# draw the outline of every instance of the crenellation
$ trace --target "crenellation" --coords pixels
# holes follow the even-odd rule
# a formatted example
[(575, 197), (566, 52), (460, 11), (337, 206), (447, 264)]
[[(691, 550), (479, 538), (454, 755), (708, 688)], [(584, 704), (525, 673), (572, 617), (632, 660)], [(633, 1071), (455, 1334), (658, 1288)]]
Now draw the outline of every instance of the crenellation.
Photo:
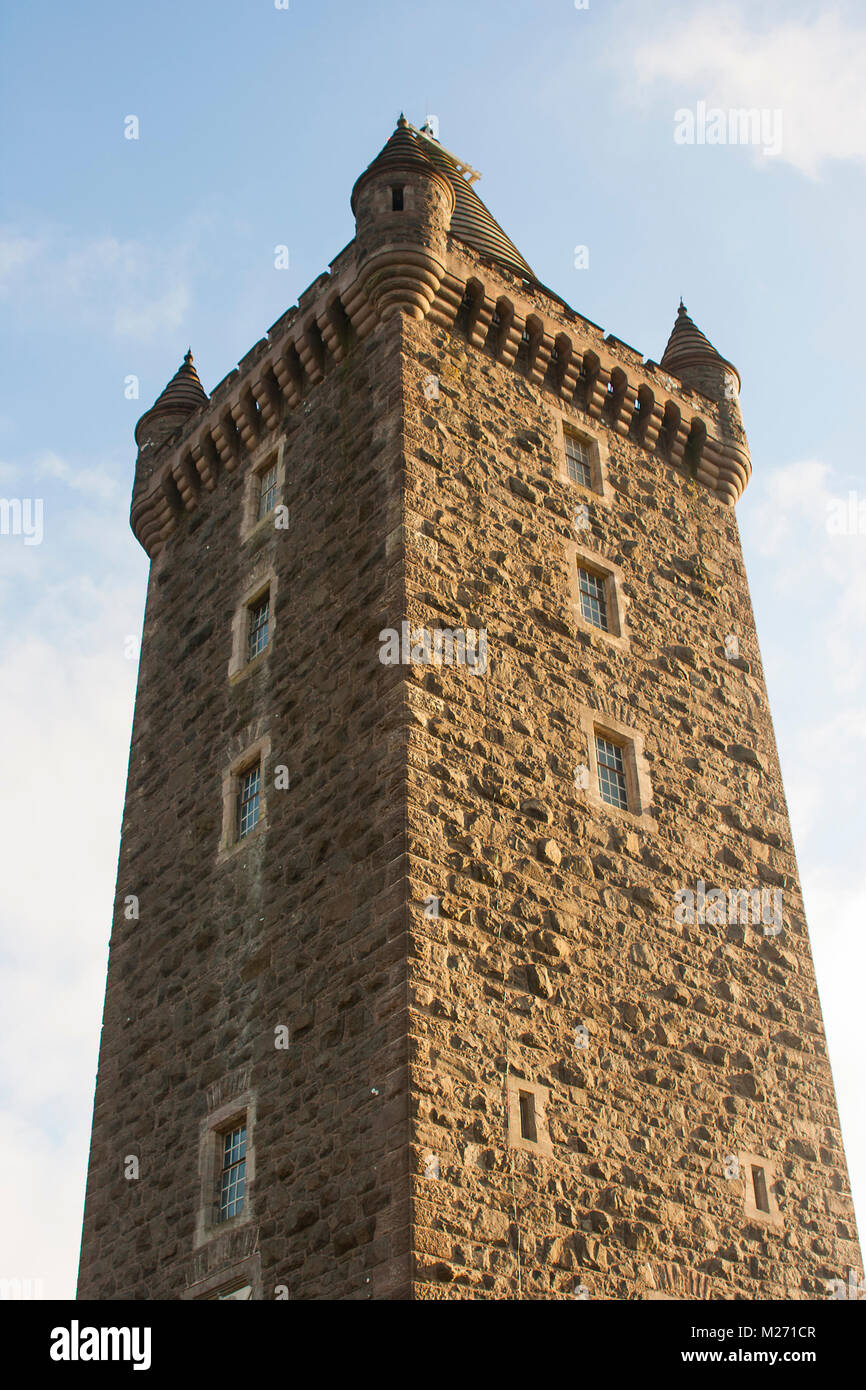
[[(474, 347), (481, 349), (485, 347), (490, 333), (493, 317), (496, 310), (495, 302), (486, 295), (483, 286), (477, 281), (471, 287), (472, 294), (470, 311), (467, 325), (469, 340)], [(467, 296), (471, 286), (467, 285)]]
[(274, 359), (272, 369), (280, 390), (287, 401), (290, 410), (296, 410), (300, 407), (302, 400), (302, 391), (303, 369), (294, 349), (291, 345), (288, 351)]
[(253, 399), (257, 407), (262, 424), (263, 435), (278, 429), (282, 416), (282, 403), (280, 389), (275, 376), (273, 368), (270, 363), (263, 369), (258, 381), (254, 381), (251, 388)]
[(603, 339), (605, 345), (616, 351), (617, 355), (638, 370), (642, 369), (645, 365), (642, 354), (623, 340), (611, 334), (606, 334)]
[(262, 435), (262, 422), (258, 406), (249, 385), (243, 385), (240, 390), (237, 398), (230, 407), (230, 413), (240, 437), (241, 450), (250, 453), (254, 451)]
[(246, 376), (253, 369), (257, 362), (269, 348), (269, 337), (265, 336), (256, 342), (238, 363), (237, 369), (240, 377)]
[[(477, 277), (461, 281), (452, 273), (442, 277), (430, 315), (445, 327), (460, 317), (461, 305), (468, 304), (467, 337), (476, 347), (492, 343), (494, 356), (508, 365), (517, 363), (525, 325), (532, 322), (530, 377), (538, 384), (546, 380), (554, 347), (563, 364), (555, 388), (567, 403), (577, 403), (577, 391), (590, 419), (602, 421), (607, 411), (618, 434), (627, 435), (641, 415), (633, 405), (642, 390), (653, 390), (647, 381), (630, 381), (622, 365), (602, 357), (588, 344), (576, 353), (569, 335), (554, 335), (554, 325), (530, 309), (530, 300), (518, 302), (503, 294), (493, 300)], [(212, 404), (228, 392), (228, 383), (236, 381), (239, 394), (230, 407), (248, 449), (255, 440), (255, 412), (244, 401), (253, 384), (242, 382), (244, 373), (251, 374), (262, 355), (270, 350), (273, 358), (260, 366), (255, 388), (261, 396), (263, 377), (272, 372), (291, 409), (296, 409), (304, 396), (288, 363), (295, 356), (302, 379), (314, 387), (335, 362), (343, 361), (345, 325), (360, 339), (372, 331), (377, 311), (364, 288), (363, 276), (350, 276), (352, 243), (346, 249), (341, 270), (347, 284), (334, 295), (332, 274), (321, 275), (305, 290), (297, 309), (284, 315), (213, 393)], [(652, 362), (641, 363), (640, 353), (583, 319), (579, 320), (592, 330), (592, 340), (644, 376), (661, 376), (664, 385), (685, 400), (699, 401), (702, 415), (712, 417), (710, 424), (698, 415), (690, 417), (685, 437), (671, 445), (670, 461), (681, 467), (689, 435), (697, 421), (712, 431), (720, 425), (719, 407), (687, 386), (674, 385)], [(701, 473), (700, 481), (733, 503), (748, 480), (748, 458), (738, 446), (734, 451), (710, 434), (715, 453), (712, 465)], [(642, 429), (638, 437), (648, 449), (656, 449), (665, 429)], [(268, 429), (276, 428), (278, 413), (265, 393)], [(195, 418), (178, 436), (177, 448), (196, 424)], [(676, 407), (670, 400), (658, 408), (662, 415)], [(302, 306), (313, 308), (313, 317), (299, 317)], [(570, 313), (568, 320), (576, 323), (579, 317)], [(286, 342), (276, 342), (285, 331)]]
[(513, 305), (509, 299), (503, 297), (497, 300), (496, 307), (500, 326), (494, 351), (494, 357), (508, 367), (514, 367), (519, 352), (525, 320), (516, 313)]
[(219, 472), (218, 457), (210, 433), (203, 433), (198, 442), (191, 443), (190, 452), (193, 465), (206, 489), (211, 492), (216, 488)]
[(199, 505), (199, 477), (192, 458), (191, 452), (186, 451), (177, 459), (172, 468), (172, 475), (179, 495), (184, 508), (188, 513), (192, 511)]
[(310, 316), (304, 322), (300, 332), (294, 337), (293, 344), (299, 358), (305, 378), (313, 386), (323, 379), (326, 369), (325, 352), (315, 316)]
[(525, 323), (530, 337), (528, 356), (530, 380), (538, 387), (542, 386), (548, 374), (554, 343), (552, 335), (546, 332), (542, 320), (531, 314)]
[(325, 349), (336, 365), (343, 361), (349, 346), (349, 335), (351, 331), (351, 324), (343, 308), (339, 295), (331, 297), (317, 316), (316, 321)]
[[(240, 373), (237, 365), (225, 375), (215, 388), (205, 409), (206, 414), (216, 405), (225, 405), (226, 400), (231, 394), (240, 379)], [(192, 422), (199, 423), (192, 416)]]

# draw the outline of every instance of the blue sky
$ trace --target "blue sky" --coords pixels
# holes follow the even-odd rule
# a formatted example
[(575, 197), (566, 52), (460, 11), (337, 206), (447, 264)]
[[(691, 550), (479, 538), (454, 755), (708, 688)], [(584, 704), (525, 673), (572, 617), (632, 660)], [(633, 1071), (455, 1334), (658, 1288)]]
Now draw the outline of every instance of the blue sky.
[[(74, 1286), (93, 1082), (136, 670), (127, 639), (140, 631), (148, 562), (127, 528), (135, 423), (192, 347), (204, 386), (211, 390), (352, 237), (351, 184), (388, 137), (401, 110), (416, 124), (435, 114), (443, 143), (483, 173), (478, 191), (543, 281), (589, 318), (656, 360), (662, 354), (681, 294), (697, 323), (738, 368), (755, 475), (738, 509), (790, 808), (855, 1193), (866, 1201), (866, 1138), (860, 1060), (866, 882), (862, 788), (866, 779), (866, 525), (840, 536), (826, 527), (834, 498), (866, 499), (861, 432), (864, 214), (866, 17), (854, 2), (821, 12), (804, 3), (720, 4), (549, 0), (422, 4), (254, 0), (30, 5), (18, 1), (0, 19), (0, 307), (6, 327), (0, 352), (0, 497), (44, 499), (43, 543), (0, 534), (0, 753), (5, 774), (2, 968), (8, 1036), (0, 1072), (0, 1166), (20, 1197), (5, 1235), (1, 1274), (43, 1278), (46, 1295), (70, 1296)], [(674, 113), (698, 104), (782, 111), (782, 149), (674, 142)], [(274, 269), (274, 246), (289, 246), (289, 269)], [(574, 246), (589, 247), (589, 268), (575, 269)], [(127, 116), (139, 118), (139, 140), (123, 138)], [(126, 399), (125, 379), (140, 379), (140, 399)]]

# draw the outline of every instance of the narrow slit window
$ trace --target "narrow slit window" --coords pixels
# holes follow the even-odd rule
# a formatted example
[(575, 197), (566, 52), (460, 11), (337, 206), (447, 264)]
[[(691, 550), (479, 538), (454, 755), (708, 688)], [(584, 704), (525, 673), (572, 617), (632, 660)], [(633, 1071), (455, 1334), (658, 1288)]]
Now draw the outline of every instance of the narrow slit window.
[(765, 1171), (763, 1167), (752, 1165), (751, 1170), (755, 1205), (760, 1212), (770, 1213), (770, 1208)]
[(249, 610), (248, 660), (252, 661), (268, 645), (270, 597), (269, 591), (253, 604)]
[(609, 631), (608, 613), (604, 579), (598, 575), (579, 567), (579, 588), (581, 613), (584, 619), (592, 625), (605, 631)]
[(531, 1092), (519, 1091), (519, 1100), (520, 1130), (522, 1139), (537, 1143), (537, 1131), (535, 1109), (535, 1097)]
[(261, 764), (258, 763), (241, 775), (238, 802), (238, 838), (243, 838), (251, 832), (259, 821), (260, 811), (261, 776)]
[(474, 297), (471, 289), (467, 288), (462, 299), (457, 316), (456, 325), (460, 332), (467, 335), (472, 318), (474, 303)]
[(627, 787), (623, 751), (621, 747), (596, 734), (596, 751), (599, 792), (602, 800), (611, 805), (626, 810), (628, 809)]
[(240, 1213), (243, 1207), (245, 1186), (246, 1142), (246, 1123), (223, 1135), (223, 1157), (220, 1186), (218, 1217), (219, 1221), (224, 1221)]
[(392, 187), (392, 211), (404, 211), (404, 190), (402, 186)]
[(566, 429), (565, 434), (565, 452), (568, 475), (571, 481), (587, 488), (592, 488), (592, 476), (590, 446), (576, 435)]
[(260, 521), (264, 517), (274, 508), (277, 491), (277, 467), (275, 463), (260, 474), (259, 491), (258, 518)]

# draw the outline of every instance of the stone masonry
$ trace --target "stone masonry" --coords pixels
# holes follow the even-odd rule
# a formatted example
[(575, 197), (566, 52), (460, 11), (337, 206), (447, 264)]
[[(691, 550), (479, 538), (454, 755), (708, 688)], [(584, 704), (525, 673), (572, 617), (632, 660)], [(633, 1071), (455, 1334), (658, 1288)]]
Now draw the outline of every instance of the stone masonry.
[[(735, 374), (682, 310), (660, 366), (588, 323), (542, 285), (475, 195), (467, 169), (404, 121), (354, 189), (357, 238), (208, 398), (190, 357), (140, 424), (132, 523), (151, 560), (95, 1103), (79, 1284), (80, 1298), (429, 1299), (819, 1299), (861, 1261), (804, 912), (734, 508), (750, 474)], [(484, 632), (487, 662), (382, 661), (383, 632)], [(247, 1135), (246, 1197), (238, 1215), (215, 1219), (221, 1136), (243, 1119)], [(254, 758), (262, 773), (259, 821), (247, 836), (236, 834), (238, 779)], [(600, 796), (598, 735), (624, 756), (627, 809)], [(605, 586), (610, 629), (588, 623), (580, 603), (581, 569)], [(263, 592), (270, 603), (268, 644), (246, 661), (246, 615)], [(729, 909), (738, 889), (784, 906), (777, 921)], [(565, 431), (574, 431), (591, 462), (589, 484), (569, 477)], [(729, 907), (683, 916), (676, 905), (700, 885)], [(274, 467), (279, 510), (257, 519), (255, 486)]]

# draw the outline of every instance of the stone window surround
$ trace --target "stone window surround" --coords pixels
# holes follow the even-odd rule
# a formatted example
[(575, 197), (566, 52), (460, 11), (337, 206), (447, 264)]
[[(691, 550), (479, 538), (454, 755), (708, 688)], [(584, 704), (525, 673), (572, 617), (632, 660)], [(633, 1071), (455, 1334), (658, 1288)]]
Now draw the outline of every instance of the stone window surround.
[(252, 536), (268, 529), (274, 529), (275, 509), (269, 512), (262, 518), (258, 519), (259, 483), (264, 472), (275, 463), (277, 468), (277, 495), (275, 507), (279, 506), (285, 490), (286, 468), (284, 459), (285, 449), (285, 439), (281, 439), (276, 447), (273, 442), (258, 447), (252, 455), (245, 477), (241, 519), (240, 538), (242, 543), (248, 541)]
[[(266, 768), (271, 752), (271, 739), (268, 733), (247, 745), (232, 761), (224, 772), (222, 780), (222, 828), (217, 863), (224, 862), (227, 858), (244, 849), (267, 828)], [(237, 822), (237, 808), (242, 774), (258, 762), (262, 765), (259, 796), (259, 818), (254, 828), (242, 839), (238, 837)]]
[[(739, 1152), (737, 1156), (739, 1165), (739, 1170), (744, 1182), (744, 1214), (748, 1220), (757, 1222), (781, 1231), (784, 1227), (783, 1217), (779, 1211), (774, 1188), (778, 1179), (777, 1162), (751, 1152)], [(754, 1190), (752, 1170), (753, 1165), (764, 1169), (767, 1196), (770, 1209), (768, 1213), (757, 1206)]]
[[(609, 504), (612, 499), (612, 490), (607, 476), (609, 456), (605, 427), (586, 420), (582, 417), (577, 418), (559, 411), (555, 416), (556, 424), (554, 446), (554, 454), (557, 475), (577, 496)], [(565, 432), (574, 433), (590, 446), (590, 463), (592, 478), (592, 486), (588, 488), (573, 480), (568, 472), (565, 444)]]
[[(530, 1153), (553, 1156), (553, 1147), (549, 1135), (547, 1116), (547, 1106), (551, 1089), (529, 1081), (510, 1072), (506, 1081), (507, 1125), (508, 1147), (520, 1149)], [(537, 1138), (535, 1142), (524, 1138), (521, 1132), (521, 1124), (519, 1098), (521, 1092), (527, 1092), (533, 1095), (535, 1102), (535, 1121)]]
[(247, 1284), (251, 1286), (251, 1299), (258, 1301), (262, 1300), (261, 1255), (256, 1253), (234, 1263), (218, 1268), (203, 1279), (189, 1286), (182, 1296), (185, 1300), (206, 1301), (216, 1300), (221, 1293), (231, 1291), (242, 1285)]
[[(582, 793), (592, 806), (631, 823), (637, 822), (649, 829), (656, 829), (656, 823), (651, 814), (652, 792), (649, 770), (644, 754), (644, 735), (632, 727), (602, 711), (581, 705), (578, 712), (578, 725), (586, 740), (587, 754), (586, 764), (589, 769), (589, 785)], [(595, 738), (597, 734), (622, 747), (627, 794), (629, 805), (628, 811), (610, 804), (602, 798), (599, 789)]]
[[(232, 647), (228, 670), (229, 681), (233, 682), (244, 677), (261, 663), (267, 659), (273, 647), (276, 624), (276, 608), (277, 578), (273, 568), (262, 563), (249, 578), (232, 622)], [(264, 648), (251, 660), (247, 660), (250, 613), (250, 608), (267, 593), (269, 594), (268, 641)]]
[(234, 1278), (224, 1285), (218, 1287), (207, 1295), (208, 1301), (230, 1300), (235, 1298), (237, 1294), (244, 1292), (247, 1298), (252, 1299), (253, 1292), (251, 1279), (242, 1275), (238, 1278)]
[[(249, 1090), (223, 1103), (201, 1121), (199, 1132), (199, 1158), (200, 1200), (192, 1246), (197, 1250), (209, 1241), (252, 1223), (252, 1193), (255, 1174), (255, 1095)], [(218, 1187), (222, 1166), (223, 1136), (241, 1122), (245, 1122), (247, 1133), (244, 1201), (241, 1213), (222, 1221), (217, 1221)], [(214, 1289), (241, 1281), (241, 1269), (218, 1271), (213, 1284)]]
[[(566, 541), (566, 550), (568, 565), (569, 589), (573, 613), (576, 624), (580, 630), (592, 634), (620, 651), (628, 651), (630, 638), (625, 615), (628, 602), (624, 593), (622, 568), (598, 554), (572, 541)], [(609, 627), (608, 631), (588, 622), (581, 611), (578, 567), (588, 570), (603, 580)]]

